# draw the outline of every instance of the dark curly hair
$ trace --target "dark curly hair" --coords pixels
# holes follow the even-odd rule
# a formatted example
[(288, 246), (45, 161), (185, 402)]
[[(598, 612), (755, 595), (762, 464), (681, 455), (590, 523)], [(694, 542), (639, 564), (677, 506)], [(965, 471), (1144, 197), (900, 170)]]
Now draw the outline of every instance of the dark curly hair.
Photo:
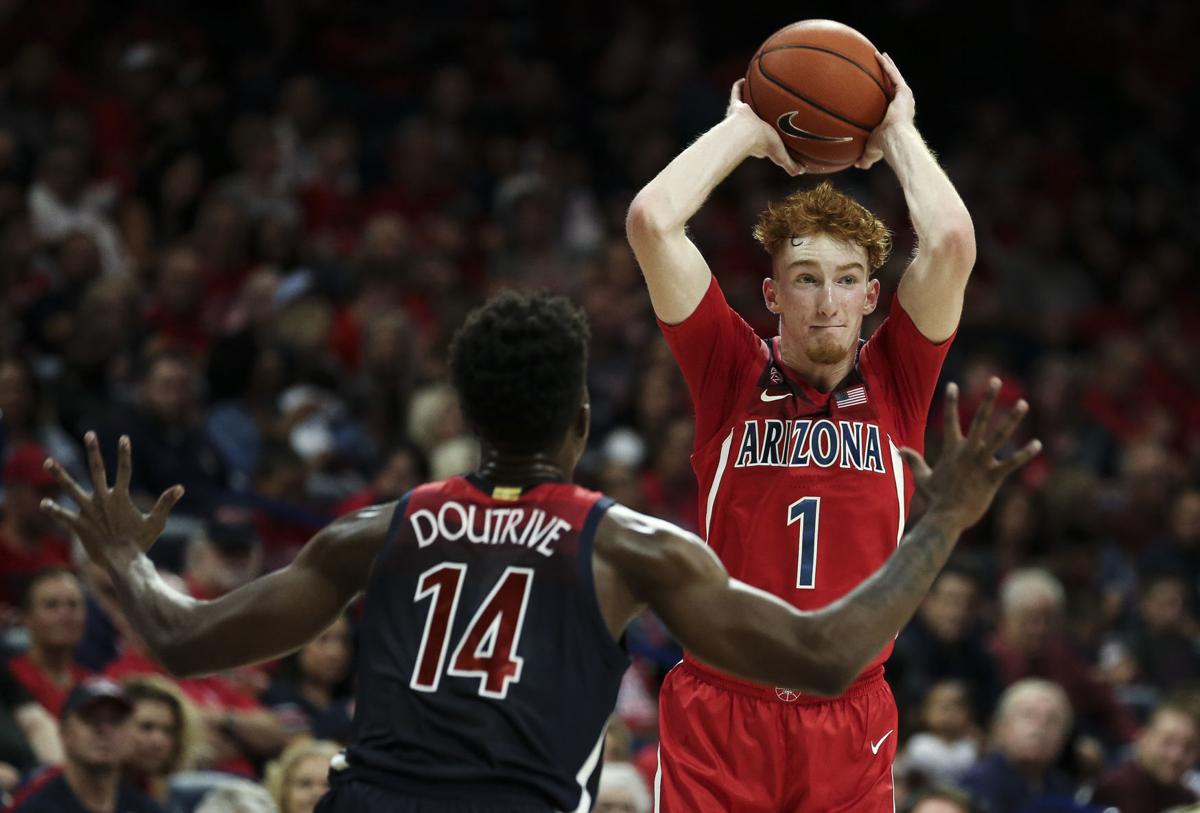
[(509, 291), (496, 296), (470, 314), (450, 343), (450, 372), (465, 417), (486, 443), (506, 452), (527, 453), (552, 450), (561, 442), (577, 413), (585, 386), (589, 329), (583, 312), (566, 298), (539, 293)]

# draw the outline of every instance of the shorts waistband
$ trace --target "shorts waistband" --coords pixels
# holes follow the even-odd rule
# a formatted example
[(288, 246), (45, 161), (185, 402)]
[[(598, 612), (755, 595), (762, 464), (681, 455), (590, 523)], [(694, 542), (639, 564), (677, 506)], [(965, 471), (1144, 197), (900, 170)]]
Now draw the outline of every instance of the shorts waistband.
[(884, 667), (879, 665), (860, 675), (841, 695), (830, 697), (802, 692), (784, 687), (769, 687), (747, 682), (712, 669), (695, 661), (685, 653), (684, 658), (676, 668), (682, 668), (699, 680), (724, 689), (759, 699), (784, 704), (812, 705), (850, 699), (869, 693), (884, 685)]

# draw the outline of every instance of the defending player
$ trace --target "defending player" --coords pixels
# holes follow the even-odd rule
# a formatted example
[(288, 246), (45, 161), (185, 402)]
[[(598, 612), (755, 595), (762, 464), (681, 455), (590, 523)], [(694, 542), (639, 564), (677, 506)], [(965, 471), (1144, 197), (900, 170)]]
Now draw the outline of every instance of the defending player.
[[(689, 146), (637, 195), (628, 213), (627, 234), (644, 274), (658, 321), (688, 383), (696, 413), (693, 464), (700, 487), (700, 529), (731, 575), (805, 609), (823, 606), (853, 589), (892, 554), (900, 537), (913, 484), (904, 471), (898, 449), (921, 449), (930, 400), (959, 317), (976, 249), (968, 210), (914, 127), (914, 97), (890, 58), (878, 57), (896, 88), (884, 120), (869, 138), (861, 169), (884, 157), (901, 182), (920, 249), (903, 275), (886, 321), (864, 345), (859, 338), (863, 317), (876, 309), (880, 285), (872, 276), (891, 250), (888, 230), (874, 215), (827, 184), (791, 195), (762, 213), (754, 234), (771, 256), (772, 274), (761, 284), (766, 308), (779, 317), (779, 335), (766, 343), (731, 309), (685, 226), (717, 185), (747, 157), (768, 157), (794, 175), (799, 172), (776, 132), (743, 103), (736, 83), (725, 119)], [(851, 688), (837, 702), (818, 702), (785, 683), (776, 688), (754, 686), (702, 666), (691, 654), (667, 676), (660, 699), (660, 811), (893, 811), (891, 765), (895, 751), (896, 709), (881, 668), (893, 645), (888, 640)], [(779, 731), (779, 737), (741, 737), (740, 729)]]
[(44, 507), (80, 536), (89, 555), (111, 573), (124, 612), (160, 660), (177, 675), (218, 670), (281, 655), (314, 638), (365, 588), (366, 604), (360, 635), (354, 743), (334, 764), (332, 789), (320, 811), (587, 811), (594, 797), (604, 731), (628, 657), (618, 642), (628, 621), (649, 605), (701, 660), (744, 677), (837, 694), (909, 617), (947, 557), (960, 531), (981, 516), (1004, 477), (1038, 452), (1032, 445), (1003, 463), (993, 457), (1022, 417), (1019, 410), (987, 428), (990, 400), (965, 440), (958, 431), (954, 393), (948, 393), (948, 449), (932, 473), (914, 452), (910, 458), (933, 506), (881, 571), (845, 600), (817, 613), (799, 613), (774, 597), (732, 581), (711, 552), (692, 535), (569, 483), (588, 436), (589, 410), (585, 386), (587, 328), (581, 313), (565, 300), (509, 293), (473, 313), (453, 341), (450, 368), (466, 415), (483, 442), (483, 461), (477, 473), (419, 487), (394, 504), (364, 509), (330, 525), (310, 541), (292, 564), (214, 601), (197, 601), (168, 588), (145, 555), (182, 490), (168, 489), (147, 516), (129, 498), (130, 444), (120, 439), (115, 483), (110, 489), (93, 433), (85, 438), (95, 493), (87, 494), (56, 464), (51, 467), (80, 512), (45, 501)]

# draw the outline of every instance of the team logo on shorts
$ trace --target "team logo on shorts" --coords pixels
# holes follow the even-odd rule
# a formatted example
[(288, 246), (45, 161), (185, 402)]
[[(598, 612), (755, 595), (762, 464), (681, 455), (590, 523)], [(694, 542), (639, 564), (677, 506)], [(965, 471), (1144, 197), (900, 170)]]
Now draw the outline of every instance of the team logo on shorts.
[(782, 687), (776, 687), (775, 691), (777, 698), (785, 702), (795, 702), (800, 697), (800, 693), (794, 690)]

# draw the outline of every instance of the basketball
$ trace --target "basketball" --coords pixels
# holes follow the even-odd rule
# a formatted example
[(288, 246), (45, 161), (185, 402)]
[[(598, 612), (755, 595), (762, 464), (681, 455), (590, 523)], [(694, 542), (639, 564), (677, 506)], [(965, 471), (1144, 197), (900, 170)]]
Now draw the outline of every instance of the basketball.
[(743, 98), (762, 119), (776, 128), (793, 159), (802, 164), (809, 173), (832, 173), (852, 165), (862, 156), (869, 135), (884, 117), (891, 95), (891, 84), (877, 61), (875, 46), (859, 32), (843, 24), (828, 20), (806, 20), (787, 26), (769, 37), (754, 55), (747, 70)]

